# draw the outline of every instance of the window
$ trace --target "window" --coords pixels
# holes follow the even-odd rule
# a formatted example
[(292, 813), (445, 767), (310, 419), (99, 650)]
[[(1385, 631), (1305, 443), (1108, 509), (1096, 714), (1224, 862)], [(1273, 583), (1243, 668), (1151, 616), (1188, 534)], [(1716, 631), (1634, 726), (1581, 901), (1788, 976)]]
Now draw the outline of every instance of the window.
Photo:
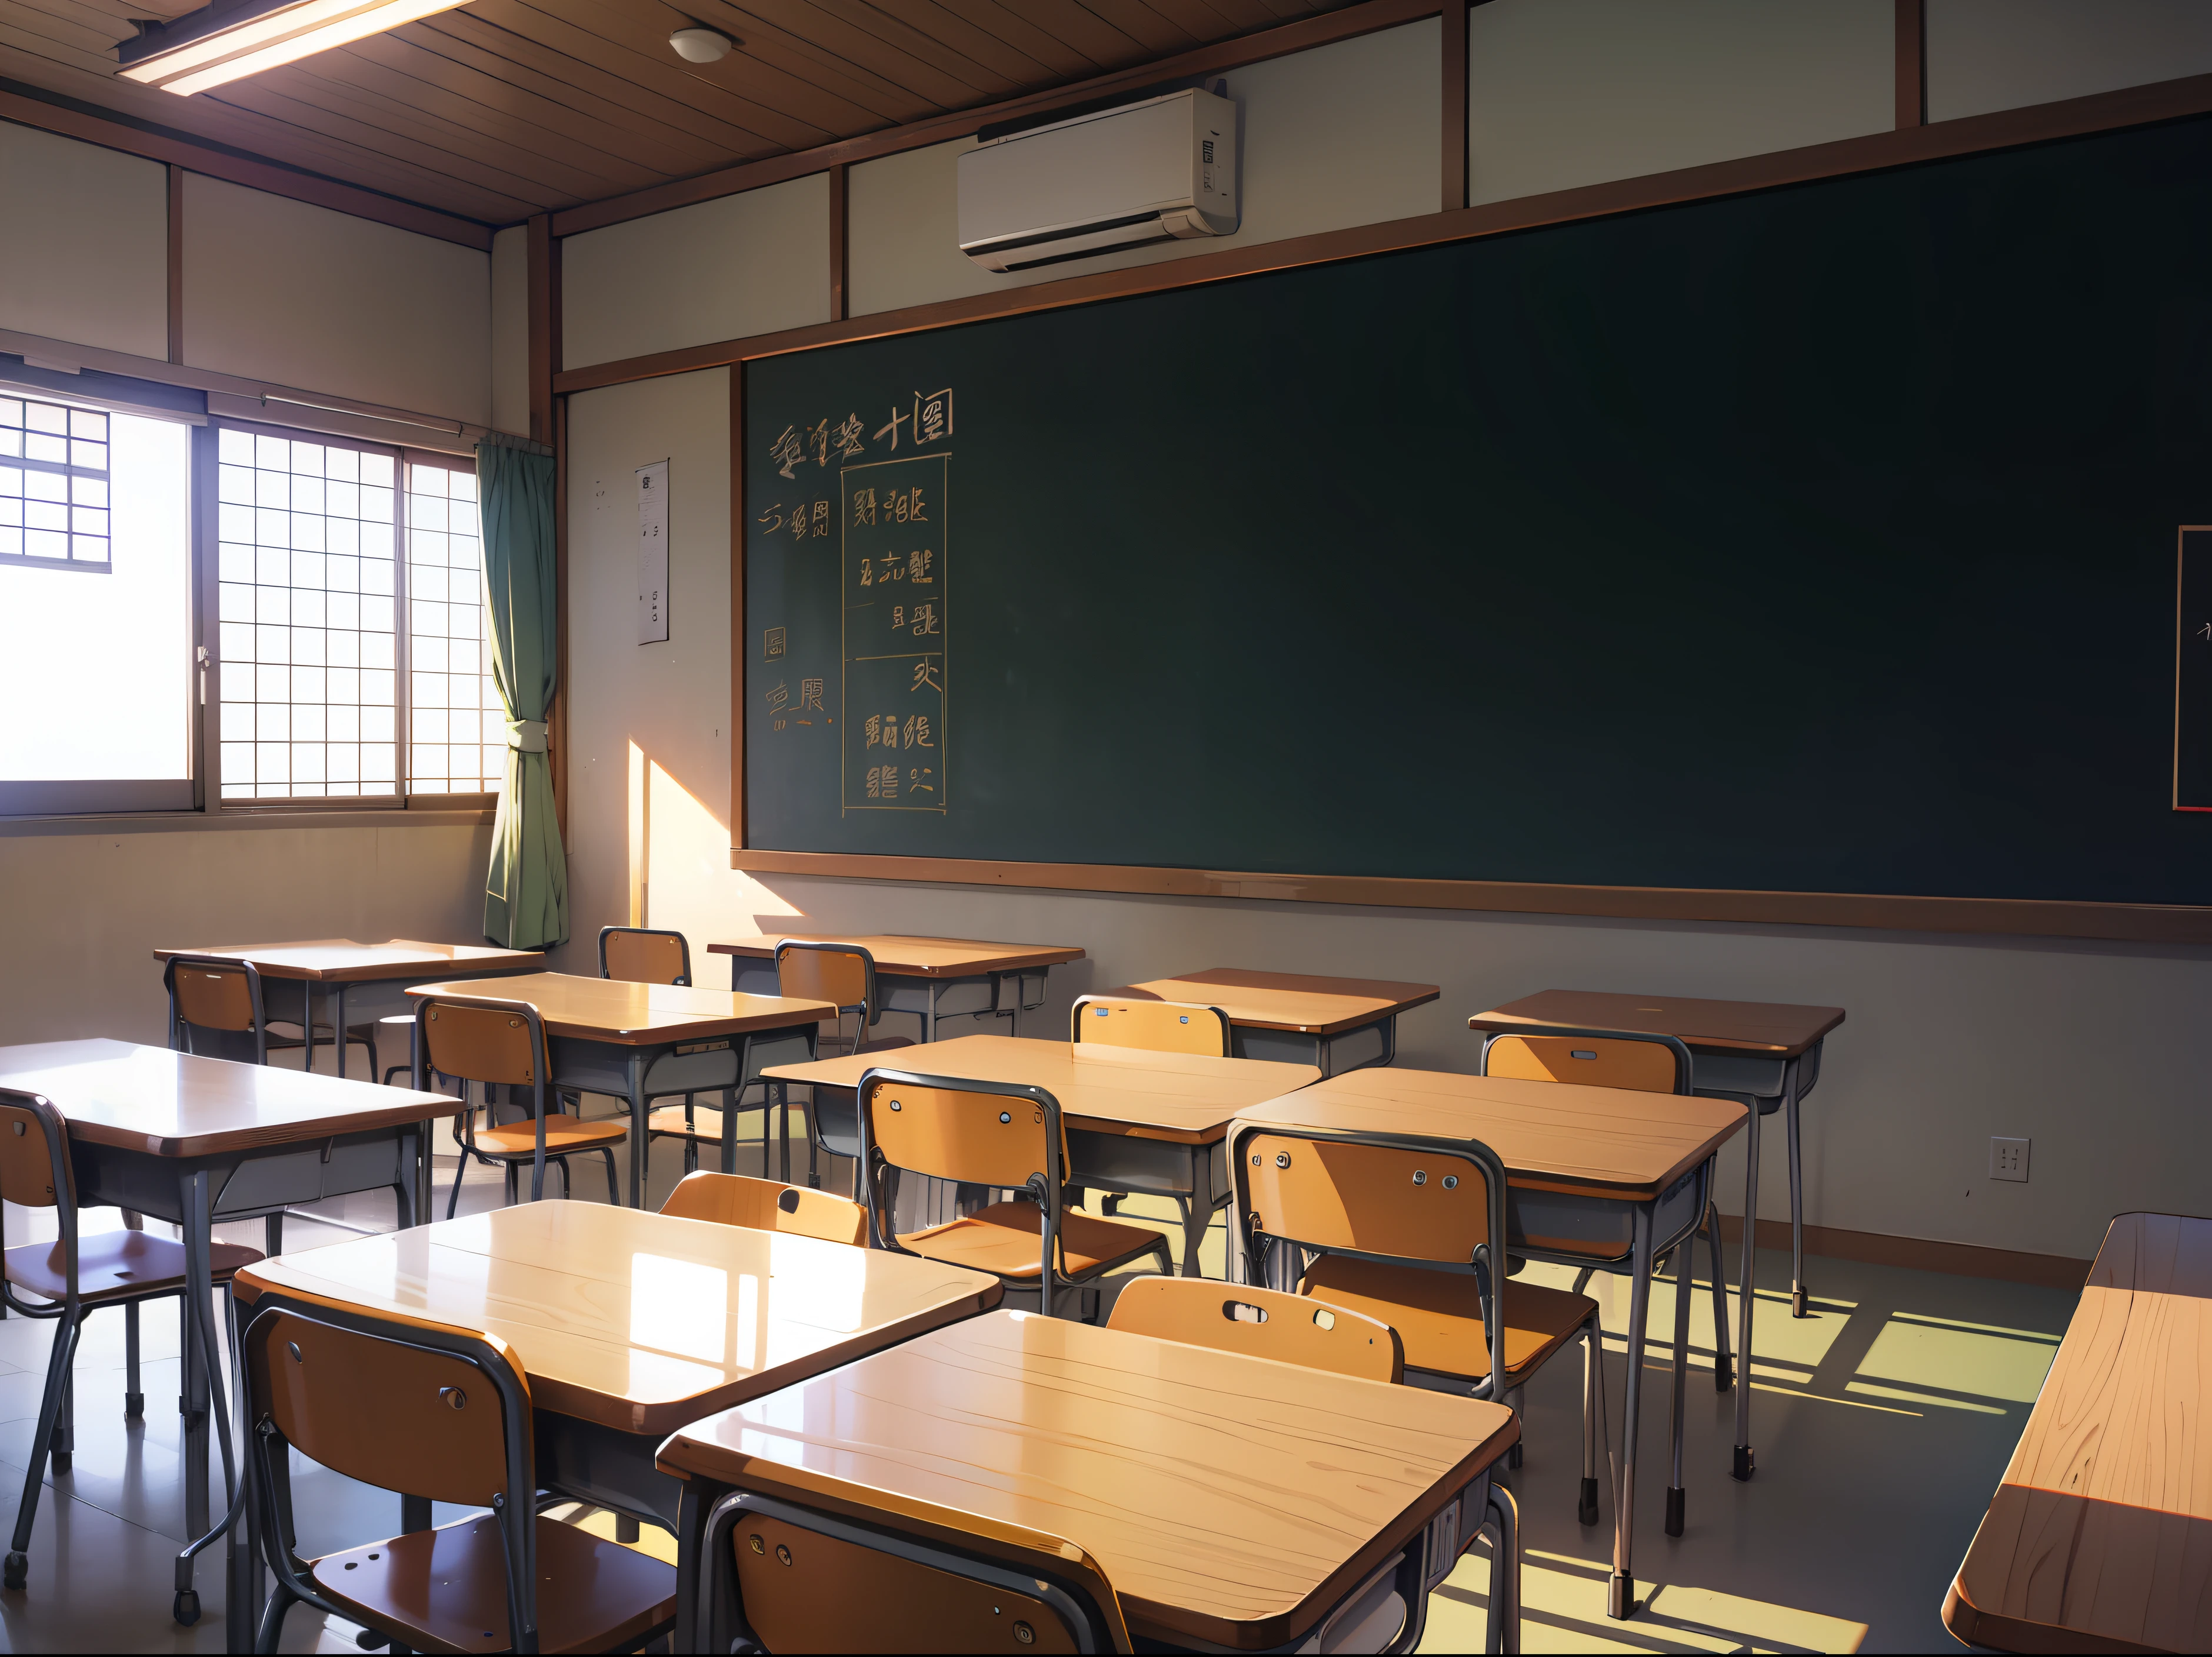
[(185, 809), (193, 804), (192, 427), (178, 420), (152, 418), (0, 390), (0, 813)]
[(419, 795), (495, 793), (502, 785), (505, 747), (503, 709), (493, 679), (474, 472), (415, 460), (407, 466), (407, 579), (410, 624), (410, 789)]
[(110, 415), (104, 411), (35, 399), (0, 397), (0, 558), (107, 573), (112, 570), (109, 511)]

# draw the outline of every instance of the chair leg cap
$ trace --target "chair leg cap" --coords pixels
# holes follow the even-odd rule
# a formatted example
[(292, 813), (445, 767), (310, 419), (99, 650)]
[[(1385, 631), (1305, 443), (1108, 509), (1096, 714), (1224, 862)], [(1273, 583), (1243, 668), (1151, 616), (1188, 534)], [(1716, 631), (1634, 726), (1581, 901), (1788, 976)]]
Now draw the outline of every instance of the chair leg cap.
[(1734, 1383), (1734, 1368), (1732, 1360), (1722, 1360), (1717, 1363), (1715, 1373), (1715, 1385), (1717, 1392), (1725, 1393), (1732, 1390)]
[(1634, 1584), (1632, 1577), (1617, 1571), (1610, 1578), (1608, 1594), (1607, 1616), (1613, 1620), (1627, 1620), (1637, 1608), (1634, 1598)]
[(1797, 1319), (1804, 1319), (1808, 1317), (1809, 1288), (1805, 1285), (1801, 1283), (1793, 1286), (1792, 1299), (1792, 1317)]
[(144, 1412), (144, 1394), (141, 1392), (125, 1392), (125, 1418), (143, 1418)]
[(173, 1618), (179, 1625), (188, 1627), (197, 1624), (201, 1614), (199, 1597), (195, 1590), (187, 1589), (177, 1593), (173, 1606)]
[(1665, 1531), (1670, 1537), (1680, 1537), (1683, 1534), (1685, 1521), (1686, 1491), (1683, 1487), (1669, 1487), (1666, 1494)]
[(1734, 1446), (1731, 1476), (1740, 1482), (1748, 1482), (1753, 1476), (1755, 1466), (1753, 1448), (1747, 1445)]
[(1518, 1469), (1522, 1466), (1524, 1459), (1523, 1446), (1519, 1442), (1516, 1442), (1508, 1452), (1508, 1466), (1511, 1469)]
[(51, 1454), (51, 1471), (57, 1476), (68, 1476), (73, 1470), (73, 1453), (58, 1450)]
[(21, 1590), (26, 1587), (27, 1577), (27, 1557), (23, 1552), (9, 1552), (5, 1558), (4, 1574), (0, 1574), (0, 1582), (3, 1582), (6, 1588), (12, 1590)]
[(1578, 1522), (1584, 1526), (1592, 1526), (1598, 1523), (1600, 1515), (1598, 1495), (1598, 1480), (1593, 1477), (1581, 1479), (1577, 1510)]

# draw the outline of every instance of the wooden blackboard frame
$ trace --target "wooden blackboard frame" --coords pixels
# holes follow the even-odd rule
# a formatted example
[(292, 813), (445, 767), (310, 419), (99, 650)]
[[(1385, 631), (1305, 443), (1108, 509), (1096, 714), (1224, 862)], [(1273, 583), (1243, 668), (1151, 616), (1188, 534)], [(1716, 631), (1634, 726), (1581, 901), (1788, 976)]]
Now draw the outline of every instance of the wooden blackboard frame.
[(762, 850), (746, 845), (743, 674), (746, 564), (744, 539), (744, 364), (760, 358), (1441, 244), (1999, 150), (2212, 113), (2212, 76), (2203, 76), (1664, 174), (1266, 244), (662, 353), (557, 375), (554, 389), (562, 393), (720, 365), (732, 369), (732, 868), (744, 872), (984, 886), (1310, 902), (1380, 907), (2095, 939), (2172, 945), (2212, 944), (2212, 906), (1751, 890), (1621, 886), (1258, 873), (1168, 868)]

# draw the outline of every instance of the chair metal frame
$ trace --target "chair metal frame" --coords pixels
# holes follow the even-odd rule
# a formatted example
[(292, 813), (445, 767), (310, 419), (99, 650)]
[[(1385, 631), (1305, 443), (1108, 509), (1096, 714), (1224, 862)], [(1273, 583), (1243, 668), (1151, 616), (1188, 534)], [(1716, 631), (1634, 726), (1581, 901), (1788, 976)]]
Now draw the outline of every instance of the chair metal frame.
[(508, 1475), (507, 1489), (492, 1500), (507, 1559), (510, 1650), (534, 1654), (538, 1648), (537, 1622), (537, 1508), (532, 1406), (526, 1384), (502, 1354), (478, 1337), (428, 1325), (401, 1324), (349, 1309), (264, 1292), (237, 1338), (247, 1426), (252, 1514), (249, 1524), (276, 1582), (255, 1637), (257, 1653), (276, 1653), (288, 1610), (296, 1602), (349, 1622), (358, 1613), (338, 1608), (315, 1591), (310, 1563), (297, 1556), (289, 1483), (289, 1445), (253, 1387), (255, 1344), (269, 1341), (282, 1315), (405, 1347), (456, 1358), (479, 1372), (501, 1402)]
[(1047, 1602), (1073, 1630), (1079, 1653), (1127, 1652), (1132, 1648), (1117, 1606), (1107, 1616), (1081, 1586), (1014, 1569), (1002, 1562), (757, 1493), (733, 1490), (715, 1502), (706, 1515), (702, 1547), (697, 1619), (702, 1649), (715, 1652), (763, 1650), (744, 1614), (733, 1554), (735, 1530), (741, 1518), (755, 1514), (927, 1566), (990, 1587)]
[[(1017, 1191), (1041, 1207), (1040, 1312), (1051, 1317), (1064, 1292), (1091, 1286), (1069, 1278), (1060, 1271), (1060, 1234), (1063, 1226), (1066, 1181), (1066, 1133), (1060, 1104), (1048, 1090), (1032, 1085), (981, 1081), (872, 1066), (863, 1075), (855, 1091), (860, 1132), (860, 1202), (868, 1213), (873, 1246), (924, 1258), (899, 1241), (893, 1217), (897, 1181), (884, 1179), (884, 1173), (901, 1171), (884, 1156), (872, 1131), (872, 1094), (878, 1087), (922, 1087), (1018, 1100), (1035, 1106), (1042, 1113), (1047, 1167), (1033, 1173)], [(1174, 1266), (1164, 1234), (1159, 1236), (1157, 1249), (1163, 1275), (1172, 1273)], [(930, 1175), (927, 1170), (912, 1170), (926, 1177), (958, 1179), (957, 1174)]]
[[(1152, 1005), (1209, 1012), (1218, 1020), (1222, 1039), (1221, 1057), (1233, 1057), (1235, 1028), (1224, 1009), (1208, 1003), (1155, 1001)], [(1073, 1047), (1085, 1045), (1082, 1012), (1086, 1006), (1121, 1000), (1126, 1003), (1131, 998), (1086, 994), (1077, 997), (1070, 1008), (1070, 1040)], [(1120, 1203), (1132, 1195), (1133, 1189), (1089, 1183), (1088, 1188), (1100, 1191), (1102, 1212), (1110, 1217), (1117, 1214)], [(1193, 1207), (1197, 1199), (1195, 1194), (1165, 1193), (1176, 1207), (1186, 1239), (1192, 1235), (1194, 1224)], [(1212, 1214), (1230, 1205), (1230, 1195), (1224, 1191), (1208, 1209), (1202, 1229), (1210, 1228)], [(1196, 1274), (1196, 1251), (1193, 1246), (1188, 1269)], [(1173, 1050), (1144, 1048), (1138, 1051), (1162, 1051)]]
[[(674, 987), (690, 987), (694, 984), (687, 935), (673, 929), (610, 925), (602, 927), (597, 937), (599, 975), (604, 981), (613, 978), (608, 961), (608, 945), (611, 936), (625, 935), (672, 938), (681, 950), (679, 975), (667, 982)], [(696, 1130), (696, 1089), (657, 1093), (648, 1091), (642, 1096), (649, 1118), (654, 1100), (681, 1096), (686, 1131), (679, 1134), (648, 1127), (645, 1137), (647, 1155), (653, 1140), (675, 1136), (684, 1140), (684, 1172), (686, 1176), (697, 1171), (699, 1136)], [(725, 1090), (724, 1111), (734, 1111), (747, 1082), (740, 1074), (735, 1087)], [(765, 1174), (768, 1136), (766, 1107), (763, 1104), (763, 1153)]]
[[(1174, 1002), (1152, 997), (1146, 1004), (1163, 1008), (1178, 1008), (1188, 1012), (1203, 1010), (1218, 1019), (1222, 1039), (1220, 1057), (1233, 1057), (1234, 1026), (1224, 1009), (1210, 1003), (1194, 1002)], [(1083, 1008), (1094, 1005), (1129, 1004), (1132, 997), (1086, 994), (1076, 997), (1070, 1008), (1070, 1043), (1079, 1046), (1085, 1042), (1082, 1016)], [(1168, 1051), (1176, 1050), (1146, 1048), (1140, 1051)]]
[[(80, 1282), (80, 1213), (66, 1120), (52, 1101), (37, 1093), (0, 1088), (0, 1111), (21, 1111), (40, 1124), (51, 1171), (51, 1193), (64, 1259), (64, 1296), (60, 1301), (34, 1304), (18, 1298), (13, 1283), (0, 1276), (0, 1301), (11, 1313), (38, 1320), (59, 1320), (50, 1349), (47, 1374), (11, 1544), (0, 1577), (8, 1588), (21, 1590), (27, 1581), (27, 1553), (49, 1456), (56, 1476), (67, 1475), (73, 1466), (74, 1360), (83, 1322), (94, 1311), (120, 1305), (125, 1313), (125, 1419), (143, 1417), (139, 1310), (146, 1302), (175, 1298), (189, 1321), (188, 1278), (164, 1279), (140, 1292), (105, 1292), (89, 1307), (82, 1296)], [(228, 1416), (218, 1403), (215, 1407), (227, 1480), (233, 1459)], [(0, 1132), (29, 1137), (21, 1118), (0, 1122)], [(228, 1298), (230, 1285), (225, 1278), (216, 1282)]]
[[(252, 1063), (266, 1064), (268, 1055), (268, 1023), (259, 972), (252, 962), (212, 957), (178, 955), (167, 959), (162, 979), (168, 1002), (169, 1048), (179, 1052), (194, 1053), (190, 1031), (213, 1029), (216, 1034), (251, 1035), (253, 1049)], [(244, 973), (251, 1004), (252, 1027), (250, 1033), (226, 1031), (187, 1021), (183, 1014), (175, 981), (179, 969), (213, 969), (227, 973)], [(213, 1053), (206, 1056), (232, 1059), (231, 1053)]]
[(597, 939), (599, 976), (603, 979), (612, 978), (607, 959), (608, 941), (611, 935), (623, 935), (674, 938), (681, 949), (682, 969), (679, 976), (670, 981), (673, 985), (688, 987), (693, 984), (687, 935), (673, 929), (656, 929), (645, 927), (607, 925), (601, 928)]
[[(505, 998), (441, 996), (420, 997), (416, 1007), (412, 1078), (416, 1091), (426, 1091), (426, 1073), (433, 1068), (427, 1026), (434, 1009), (441, 1006), (468, 1007), (520, 1015), (526, 1023), (532, 1051), (532, 1095), (528, 1112), (537, 1128), (530, 1201), (542, 1200), (548, 1156), (546, 1137), (549, 1096), (553, 1087), (550, 1078), (550, 1050), (539, 1008), (527, 1001)], [(494, 1157), (475, 1148), (475, 1107), (468, 1101), (468, 1085), (472, 1079), (486, 1088), (484, 1108), (490, 1125), (497, 1125), (492, 1082), (455, 1075), (460, 1087), (461, 1149), (448, 1202), (447, 1218), (453, 1219), (469, 1160), (505, 1169), (507, 1201), (516, 1201), (520, 1165), (515, 1160)], [(621, 1206), (611, 1144), (556, 1154), (550, 1160), (561, 1164), (565, 1194), (569, 1186), (568, 1156), (580, 1154), (601, 1154), (605, 1157), (611, 1203)], [(510, 1095), (518, 1089), (507, 1084)]]
[[(781, 987), (782, 964), (787, 955), (802, 951), (857, 956), (863, 965), (864, 990), (862, 1001), (837, 1007), (836, 1042), (843, 1043), (842, 1018), (849, 1009), (859, 1014), (851, 1051), (854, 1055), (871, 1051), (890, 1051), (908, 1044), (902, 1039), (886, 1039), (880, 1049), (867, 1041), (867, 1032), (879, 1021), (883, 1012), (873, 953), (859, 944), (785, 938), (777, 941), (774, 959)], [(850, 1136), (851, 1153), (833, 1147), (822, 1123), (823, 1086), (811, 1084), (803, 1110), (808, 1136), (808, 1185), (820, 1189), (819, 1159), (827, 1156), (844, 1157), (854, 1163), (852, 1198), (861, 1201), (856, 1091), (854, 1124)], [(788, 1147), (790, 1108), (787, 1083), (775, 1083), (782, 1112), (784, 1140)], [(818, 1031), (810, 1049), (810, 1058), (818, 1056)]]
[[(1680, 1244), (1683, 1258), (1676, 1262), (1678, 1343), (1687, 1343), (1687, 1301), (1692, 1272), (1689, 1259), (1698, 1234), (1704, 1236), (1708, 1251), (1715, 1346), (1714, 1389), (1723, 1394), (1733, 1389), (1735, 1373), (1729, 1329), (1728, 1288), (1717, 1206), (1709, 1195), (1696, 1232)], [(1535, 1037), (1633, 1042), (1668, 1050), (1674, 1061), (1674, 1095), (1693, 1096), (1694, 1059), (1684, 1041), (1668, 1033), (1528, 1023), (1505, 1026), (1483, 1032), (1476, 1074), (1488, 1075), (1491, 1051), (1498, 1040)], [(1675, 1388), (1672, 1479), (1667, 1496), (1665, 1529), (1670, 1537), (1684, 1534), (1686, 1490), (1683, 1483), (1683, 1386)], [(1528, 1249), (1529, 1257), (1579, 1267), (1574, 1288), (1580, 1294), (1597, 1270), (1618, 1275), (1633, 1272), (1633, 1244), (1629, 1252), (1613, 1258), (1594, 1259), (1589, 1255)], [(1653, 1261), (1654, 1277), (1669, 1263), (1662, 1254)]]

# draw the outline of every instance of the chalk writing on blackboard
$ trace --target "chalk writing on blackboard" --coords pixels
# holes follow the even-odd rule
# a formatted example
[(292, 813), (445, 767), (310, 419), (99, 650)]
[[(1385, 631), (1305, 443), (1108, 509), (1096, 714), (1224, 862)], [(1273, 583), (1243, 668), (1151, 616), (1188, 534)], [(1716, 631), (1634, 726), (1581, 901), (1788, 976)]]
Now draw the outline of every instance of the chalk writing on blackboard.
[[(844, 722), (841, 808), (939, 812), (946, 809), (948, 587), (946, 536), (950, 451), (943, 448), (920, 456), (872, 461), (841, 468), (841, 587)], [(950, 393), (939, 413), (923, 429), (950, 433)], [(909, 448), (913, 446), (913, 421), (928, 404), (919, 397), (904, 417)]]

